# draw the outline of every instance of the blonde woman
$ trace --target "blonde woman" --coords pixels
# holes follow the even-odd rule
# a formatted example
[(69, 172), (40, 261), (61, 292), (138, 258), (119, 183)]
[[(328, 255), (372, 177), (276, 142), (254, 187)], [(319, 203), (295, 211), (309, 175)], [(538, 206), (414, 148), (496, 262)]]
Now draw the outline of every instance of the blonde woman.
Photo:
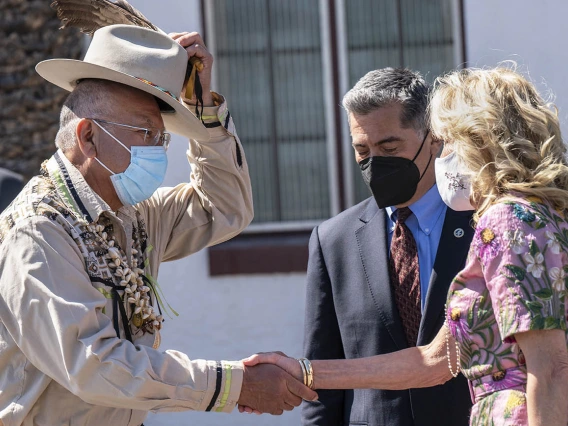
[[(436, 163), (437, 182), (443, 199), (452, 209), (465, 210), (476, 207), (476, 230), (465, 269), (455, 278), (449, 290), (445, 325), (431, 344), (375, 357), (345, 360), (298, 361), (276, 353), (254, 355), (245, 362), (250, 365), (261, 362), (276, 363), (316, 389), (370, 388), (397, 389), (428, 387), (442, 384), (460, 372), (469, 380), (473, 403), (470, 425), (568, 425), (568, 356), (566, 336), (567, 311), (565, 302), (568, 282), (568, 164), (556, 114), (545, 104), (533, 85), (512, 69), (497, 68), (487, 70), (473, 69), (454, 72), (439, 79), (431, 101), (431, 128), (433, 135), (447, 143), (444, 151)], [(444, 401), (440, 401), (440, 410), (444, 410)]]

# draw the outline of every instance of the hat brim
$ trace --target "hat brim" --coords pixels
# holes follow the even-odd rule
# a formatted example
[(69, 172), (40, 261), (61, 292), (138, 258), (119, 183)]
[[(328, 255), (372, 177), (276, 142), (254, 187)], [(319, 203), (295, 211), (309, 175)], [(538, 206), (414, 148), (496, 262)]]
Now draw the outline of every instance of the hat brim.
[(165, 102), (173, 108), (175, 112), (161, 113), (166, 129), (170, 132), (178, 134), (187, 138), (205, 141), (209, 139), (208, 131), (198, 118), (185, 106), (166, 93), (134, 77), (105, 67), (83, 61), (68, 59), (49, 59), (36, 64), (36, 70), (41, 77), (54, 84), (68, 91), (73, 91), (79, 80), (91, 78), (108, 80), (124, 84), (148, 93)]

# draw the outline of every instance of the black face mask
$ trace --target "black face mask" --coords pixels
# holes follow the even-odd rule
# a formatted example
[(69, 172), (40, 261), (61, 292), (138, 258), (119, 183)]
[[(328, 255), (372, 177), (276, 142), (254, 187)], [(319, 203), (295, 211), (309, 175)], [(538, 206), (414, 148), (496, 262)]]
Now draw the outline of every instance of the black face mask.
[(422, 149), (429, 132), (427, 132), (416, 155), (412, 160), (400, 157), (391, 157), (377, 156), (366, 158), (359, 163), (364, 181), (370, 189), (376, 201), (378, 207), (382, 209), (389, 206), (395, 206), (405, 203), (413, 197), (416, 191), (418, 184), (424, 175), (430, 164), (432, 158), (432, 154), (422, 175), (414, 162), (420, 153)]

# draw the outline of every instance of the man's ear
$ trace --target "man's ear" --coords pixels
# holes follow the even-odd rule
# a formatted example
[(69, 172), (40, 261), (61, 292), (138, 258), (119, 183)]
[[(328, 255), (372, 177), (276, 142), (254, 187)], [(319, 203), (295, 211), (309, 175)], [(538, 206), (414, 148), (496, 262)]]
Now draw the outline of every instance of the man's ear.
[(99, 132), (97, 132), (94, 125), (92, 121), (88, 119), (82, 118), (78, 123), (76, 129), (76, 139), (79, 147), (81, 151), (86, 158), (95, 158), (97, 154), (95, 143), (95, 140), (98, 136)]

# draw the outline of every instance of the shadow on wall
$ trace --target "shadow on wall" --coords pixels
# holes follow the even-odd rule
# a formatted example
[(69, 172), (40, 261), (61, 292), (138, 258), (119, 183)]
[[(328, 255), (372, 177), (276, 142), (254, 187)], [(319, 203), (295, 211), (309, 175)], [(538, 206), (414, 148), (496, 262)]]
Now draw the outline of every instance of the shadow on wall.
[(23, 187), (23, 177), (6, 169), (0, 168), (0, 213), (7, 207), (18, 194)]

